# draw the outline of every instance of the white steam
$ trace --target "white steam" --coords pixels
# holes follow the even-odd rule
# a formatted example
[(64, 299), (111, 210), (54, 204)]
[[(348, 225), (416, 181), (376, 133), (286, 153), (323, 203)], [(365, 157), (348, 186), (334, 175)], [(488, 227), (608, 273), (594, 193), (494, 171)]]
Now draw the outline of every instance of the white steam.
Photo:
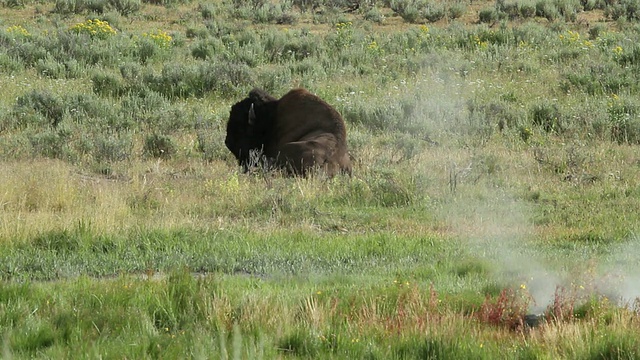
[(615, 246), (607, 258), (601, 271), (602, 275), (599, 279), (600, 288), (602, 293), (619, 304), (629, 306), (634, 305), (634, 302), (640, 300), (640, 239), (634, 237), (625, 243)]
[(516, 288), (526, 289), (532, 300), (529, 311), (535, 314), (543, 313), (553, 302), (558, 291), (565, 291), (577, 304), (594, 296), (604, 297), (621, 306), (633, 306), (640, 297), (640, 240), (636, 238), (618, 246), (614, 246), (608, 256), (603, 256), (594, 251), (577, 249), (555, 253), (554, 248), (544, 247), (536, 242), (536, 237), (529, 213), (530, 209), (527, 204), (513, 199), (499, 190), (488, 190), (480, 198), (461, 200), (462, 195), (453, 195), (457, 199), (451, 203), (444, 214), (449, 224), (460, 236), (470, 254), (484, 259), (492, 265), (495, 272), (491, 275)]
[[(416, 107), (413, 116), (405, 120), (424, 122), (424, 128), (441, 146), (432, 150), (431, 155), (442, 155), (438, 163), (447, 173), (446, 178), (460, 176), (461, 188), (443, 185), (454, 193), (442, 196), (446, 199), (440, 215), (465, 243), (470, 254), (485, 259), (492, 264), (500, 281), (525, 289), (532, 298), (530, 311), (536, 314), (544, 312), (554, 301), (558, 291), (566, 291), (578, 301), (594, 296), (604, 296), (622, 306), (631, 305), (640, 298), (640, 239), (634, 238), (619, 246), (612, 248), (608, 256), (603, 256), (600, 250), (589, 249), (586, 244), (578, 244), (574, 249), (562, 250), (541, 243), (532, 223), (532, 204), (517, 200), (494, 184), (482, 185), (486, 178), (487, 164), (481, 164), (477, 161), (469, 163), (469, 158), (445, 147), (456, 146), (457, 133), (462, 140), (475, 137), (468, 134), (490, 125), (482, 118), (471, 121), (467, 100), (474, 98), (488, 88), (501, 86), (456, 76), (455, 72), (432, 69), (418, 76), (414, 84), (404, 84), (407, 88), (400, 87), (399, 92), (409, 96), (415, 94)], [(427, 161), (425, 171), (433, 170), (435, 164)]]

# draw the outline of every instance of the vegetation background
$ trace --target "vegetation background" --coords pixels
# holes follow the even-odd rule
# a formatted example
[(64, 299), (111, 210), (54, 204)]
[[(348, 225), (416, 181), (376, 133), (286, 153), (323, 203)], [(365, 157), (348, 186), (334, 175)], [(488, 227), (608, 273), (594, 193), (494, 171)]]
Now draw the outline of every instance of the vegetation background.
[[(164, 358), (633, 359), (640, 358), (640, 290), (638, 239), (640, 212), (640, 2), (636, 0), (388, 0), (384, 1), (296, 0), (0, 0), (0, 290), (0, 358)], [(325, 99), (345, 116), (354, 165), (354, 177), (285, 178), (279, 174), (241, 173), (223, 141), (229, 108), (257, 85), (279, 97), (294, 87), (305, 87)]]

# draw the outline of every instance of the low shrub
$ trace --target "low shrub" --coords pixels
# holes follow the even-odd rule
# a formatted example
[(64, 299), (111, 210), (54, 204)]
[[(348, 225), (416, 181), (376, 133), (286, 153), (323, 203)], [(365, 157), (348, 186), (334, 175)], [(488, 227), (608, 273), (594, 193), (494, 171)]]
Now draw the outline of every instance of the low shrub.
[(303, 12), (310, 12), (314, 11), (322, 6), (324, 2), (324, 0), (292, 0), (292, 4), (297, 7)]
[(607, 1), (607, 5), (604, 10), (605, 16), (606, 16), (614, 20), (617, 20), (624, 17), (628, 20), (640, 20), (640, 2), (637, 0), (621, 0), (619, 1)]
[(65, 132), (49, 129), (48, 130), (42, 131), (29, 135), (29, 139), (34, 156), (39, 156), (67, 160), (73, 160), (70, 156), (71, 152), (68, 142), (68, 136)]
[(103, 96), (120, 96), (126, 92), (126, 86), (122, 80), (119, 76), (113, 73), (105, 71), (96, 71), (91, 78), (93, 91), (95, 94)]
[[(324, 52), (326, 48), (321, 38), (306, 31), (288, 31), (286, 32), (272, 32), (264, 34), (262, 39), (263, 55), (266, 61), (280, 63), (303, 60), (307, 58), (312, 58), (318, 56)], [(344, 46), (340, 40), (331, 38), (336, 42), (336, 46)]]
[[(55, 127), (62, 121), (65, 111), (65, 106), (62, 98), (48, 91), (42, 90), (34, 90), (24, 95), (18, 97), (14, 105), (12, 113), (18, 120), (18, 124), (25, 126), (32, 122), (29, 119), (34, 120), (39, 117), (32, 115), (36, 114), (40, 115), (47, 125)], [(32, 125), (43, 125), (39, 121), (35, 121)]]
[(533, 106), (531, 110), (532, 121), (535, 126), (541, 127), (547, 132), (559, 132), (561, 129), (561, 116), (560, 111), (557, 105), (545, 102), (543, 103), (539, 103)]
[(236, 94), (244, 91), (244, 86), (254, 83), (253, 79), (254, 75), (248, 66), (231, 63), (223, 63), (200, 62), (191, 64), (175, 63), (170, 63), (165, 65), (162, 70), (161, 74), (157, 75), (151, 73), (145, 74), (144, 82), (153, 90), (170, 98), (175, 98), (200, 97), (209, 92), (219, 92), (227, 95)]
[(189, 4), (193, 1), (191, 0), (142, 0), (143, 3), (164, 6), (168, 8), (172, 8), (177, 6), (180, 5)]
[(411, 23), (415, 23), (421, 20), (421, 8), (426, 5), (426, 1), (422, 0), (391, 0), (390, 5), (391, 9), (400, 16), (401, 16), (404, 21)]
[(213, 59), (214, 57), (218, 55), (220, 49), (224, 49), (224, 45), (220, 40), (216, 39), (203, 39), (198, 41), (192, 46), (191, 51), (191, 56), (196, 59), (201, 60)]
[(206, 122), (201, 119), (196, 123), (196, 133), (197, 137), (196, 150), (201, 153), (203, 158), (207, 161), (212, 161), (216, 159), (224, 159), (230, 157), (231, 154), (224, 144), (225, 136), (225, 132), (220, 129), (209, 122)]
[(429, 22), (436, 22), (444, 18), (447, 14), (447, 9), (443, 3), (428, 3), (422, 10), (422, 16)]
[(457, 19), (461, 17), (465, 14), (467, 10), (467, 5), (463, 2), (458, 1), (451, 4), (450, 5), (447, 11), (447, 15), (449, 19)]
[(22, 41), (13, 43), (8, 47), (7, 52), (8, 55), (19, 60), (26, 67), (31, 67), (35, 65), (38, 61), (45, 60), (50, 56), (46, 48), (32, 40), (27, 41)]
[(640, 119), (638, 116), (640, 107), (629, 102), (621, 99), (616, 95), (612, 95), (610, 100), (607, 105), (607, 110), (609, 118), (609, 122), (611, 127), (611, 139), (617, 143), (640, 144)]
[(82, 0), (56, 0), (54, 5), (53, 12), (59, 14), (65, 15), (74, 14), (80, 14), (87, 10), (87, 2)]
[(142, 6), (141, 0), (108, 0), (110, 8), (112, 8), (116, 11), (123, 16), (129, 16), (138, 13)]
[(205, 20), (210, 20), (214, 18), (214, 14), (216, 14), (218, 10), (214, 4), (209, 3), (203, 4), (205, 3), (199, 3), (198, 6), (198, 10), (200, 13), (201, 17)]
[(298, 15), (292, 11), (291, 4), (285, 1), (274, 4), (265, 4), (253, 14), (252, 21), (259, 23), (272, 23), (286, 25), (295, 25), (298, 21)]
[(386, 18), (385, 16), (379, 8), (374, 6), (369, 9), (369, 10), (365, 12), (364, 17), (365, 20), (379, 24), (385, 23), (384, 22)]
[(56, 0), (54, 5), (53, 12), (61, 15), (82, 14), (89, 12), (97, 14), (103, 14), (113, 7), (109, 1), (110, 0)]
[(554, 3), (550, 0), (540, 0), (536, 2), (536, 16), (543, 17), (550, 21), (553, 21), (560, 17), (560, 13), (558, 9)]
[(39, 59), (35, 64), (35, 69), (38, 73), (44, 77), (56, 79), (66, 78), (66, 70), (65, 66), (57, 61), (51, 57), (47, 57), (46, 59)]
[(490, 8), (485, 8), (479, 11), (479, 21), (482, 23), (494, 23), (498, 21), (505, 16), (504, 15), (504, 14), (498, 11), (493, 7), (488, 7)]
[(6, 53), (0, 53), (0, 73), (11, 74), (19, 72), (24, 70), (24, 64), (20, 60), (13, 57)]
[(107, 100), (98, 97), (92, 93), (75, 93), (65, 96), (64, 101), (67, 112), (71, 120), (78, 124), (89, 124), (94, 125), (102, 119), (108, 119), (114, 116), (116, 110), (111, 102)]
[(104, 162), (121, 161), (130, 159), (133, 149), (133, 141), (131, 136), (128, 132), (122, 132), (107, 134), (97, 134), (94, 139), (93, 156), (96, 161), (100, 163)]
[(561, 83), (561, 87), (565, 88), (565, 91), (572, 86), (590, 95), (601, 95), (616, 94), (626, 92), (635, 93), (640, 89), (637, 76), (626, 69), (622, 69), (611, 63), (601, 63), (603, 64), (592, 65), (586, 68), (571, 69), (563, 76), (566, 80), (566, 84)]
[(89, 12), (92, 12), (98, 14), (103, 14), (105, 13), (110, 9), (108, 0), (88, 0), (86, 4), (86, 7)]
[(145, 155), (155, 158), (168, 159), (174, 155), (176, 151), (176, 147), (170, 137), (163, 135), (156, 134), (152, 134), (145, 137), (143, 151)]
[(141, 38), (136, 41), (135, 55), (139, 63), (144, 65), (151, 59), (158, 55), (160, 48), (157, 43), (150, 39), (146, 38)]

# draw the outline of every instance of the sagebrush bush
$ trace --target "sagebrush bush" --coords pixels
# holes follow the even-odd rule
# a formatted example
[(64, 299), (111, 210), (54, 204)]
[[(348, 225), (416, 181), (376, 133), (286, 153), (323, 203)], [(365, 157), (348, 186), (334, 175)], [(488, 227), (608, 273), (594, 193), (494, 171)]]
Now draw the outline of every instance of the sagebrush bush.
[(64, 15), (77, 14), (83, 14), (89, 12), (96, 14), (104, 14), (109, 10), (114, 8), (109, 0), (56, 0), (54, 7), (53, 12)]
[(446, 17), (452, 19), (456, 19), (462, 16), (466, 9), (466, 5), (462, 2), (458, 1), (452, 2), (440, 2), (424, 0), (391, 0), (389, 3), (389, 7), (396, 13), (403, 18), (403, 20), (410, 23), (429, 22), (436, 22)]
[(210, 38), (197, 41), (191, 48), (191, 56), (199, 60), (212, 60), (218, 57), (225, 50), (225, 46), (220, 39), (216, 38)]
[(420, 0), (392, 0), (390, 3), (390, 8), (400, 16), (406, 21), (410, 23), (418, 22), (421, 18), (420, 8), (426, 5), (426, 1)]
[(225, 94), (237, 94), (241, 89), (245, 89), (246, 84), (253, 84), (254, 73), (245, 65), (241, 65), (230, 63), (222, 63), (198, 62), (189, 64), (177, 63), (173, 63), (165, 64), (160, 75), (155, 75), (150, 73), (145, 75), (144, 82), (153, 90), (168, 97), (186, 98), (194, 96), (200, 97), (209, 92), (217, 92)]
[(558, 132), (562, 129), (561, 126), (561, 114), (559, 109), (557, 105), (552, 103), (545, 102), (536, 104), (532, 107), (531, 112), (532, 121), (534, 125), (542, 127), (546, 132)]
[(429, 3), (422, 9), (422, 16), (429, 22), (436, 22), (444, 18), (447, 14), (447, 10), (445, 7), (444, 3)]
[(146, 155), (154, 158), (169, 159), (174, 155), (176, 151), (176, 147), (174, 143), (170, 137), (164, 135), (156, 134), (152, 134), (145, 137), (144, 145), (143, 150)]
[(224, 144), (224, 142), (226, 135), (225, 131), (217, 126), (208, 121), (204, 121), (203, 118), (199, 118), (195, 124), (195, 128), (197, 139), (196, 150), (201, 153), (205, 161), (213, 161), (217, 159), (225, 159), (229, 157), (230, 153)]
[(19, 72), (24, 70), (24, 65), (20, 60), (5, 53), (0, 53), (0, 72), (6, 74), (11, 74)]
[(297, 7), (303, 12), (306, 12), (313, 11), (323, 5), (324, 1), (322, 0), (292, 0), (292, 4)]
[(93, 140), (93, 156), (96, 161), (100, 163), (126, 160), (131, 158), (133, 150), (133, 140), (131, 134), (127, 132), (119, 132), (117, 133), (103, 133), (96, 134)]
[(263, 55), (266, 61), (273, 62), (283, 62), (300, 61), (306, 58), (319, 56), (325, 51), (325, 47), (319, 37), (308, 32), (304, 31), (288, 31), (284, 32), (269, 32), (263, 35), (262, 39)]
[(65, 132), (52, 129), (47, 130), (35, 133), (29, 135), (29, 139), (34, 156), (39, 157), (53, 158), (65, 160), (75, 160), (70, 156), (71, 152), (69, 141), (69, 136)]
[(467, 5), (463, 2), (459, 1), (453, 2), (455, 3), (450, 4), (448, 9), (447, 10), (447, 14), (448, 18), (453, 19), (457, 19), (461, 17), (465, 14), (467, 10)]
[(607, 5), (609, 1), (607, 0), (581, 0), (581, 2), (585, 11), (590, 11), (598, 9), (604, 9)]
[(584, 68), (578, 68), (569, 70), (564, 75), (569, 85), (563, 85), (565, 89), (570, 85), (590, 95), (600, 95), (617, 94), (628, 91), (634, 93), (639, 90), (637, 74), (621, 69), (613, 63), (605, 62), (601, 64), (594, 64)]
[(372, 6), (364, 15), (364, 19), (378, 24), (383, 24), (386, 18), (384, 14), (382, 12), (377, 6)]
[(23, 0), (4, 0), (0, 2), (2, 5), (2, 6), (10, 8), (23, 8), (25, 5), (27, 1)]
[(623, 17), (629, 20), (640, 20), (640, 2), (637, 0), (622, 0), (618, 1), (606, 1), (607, 5), (605, 8), (605, 15), (613, 20), (617, 20)]
[(101, 127), (100, 119), (108, 119), (114, 117), (116, 110), (110, 101), (98, 97), (92, 93), (73, 93), (64, 97), (64, 103), (70, 118), (75, 122), (79, 124), (89, 124), (92, 126), (96, 126), (99, 130)]
[(217, 6), (215, 4), (207, 3), (199, 3), (197, 8), (201, 16), (204, 20), (211, 20), (217, 12), (218, 10)]
[[(103, 14), (110, 10), (110, 8), (108, 0), (88, 0), (86, 4), (86, 7), (89, 12), (92, 12), (98, 14)], [(109, 21), (108, 22), (112, 24), (114, 23), (110, 21)]]
[(135, 53), (139, 63), (144, 65), (151, 59), (158, 55), (160, 48), (156, 42), (150, 39), (146, 38), (142, 38), (135, 42), (137, 43)]
[(139, 82), (143, 79), (144, 67), (140, 63), (131, 61), (133, 62), (128, 62), (124, 63), (119, 66), (120, 76), (121, 74), (122, 79), (130, 83), (133, 82)]
[(61, 97), (48, 91), (40, 90), (35, 90), (18, 97), (13, 107), (12, 113), (18, 120), (18, 124), (23, 126), (32, 125), (44, 125), (40, 121), (36, 120), (33, 124), (31, 121), (39, 117), (32, 117), (32, 114), (40, 115), (45, 122), (44, 124), (55, 127), (62, 121), (65, 111), (65, 107), (64, 102)]
[(35, 41), (23, 41), (11, 44), (8, 49), (7, 52), (11, 57), (19, 59), (26, 67), (31, 67), (39, 61), (41, 60), (45, 60), (49, 55), (46, 48), (45, 48), (40, 45)]
[(633, 66), (637, 67), (640, 66), (640, 45), (636, 43), (637, 44), (633, 44), (626, 48), (619, 46), (614, 49), (615, 59), (617, 63), (623, 66)]
[(611, 136), (612, 140), (621, 143), (637, 144), (640, 143), (640, 117), (638, 116), (640, 113), (640, 106), (626, 99), (622, 99), (617, 95), (613, 94), (607, 104), (608, 119), (611, 127)]
[(115, 10), (123, 16), (129, 16), (138, 13), (142, 6), (141, 0), (108, 0), (109, 6)]
[(560, 17), (560, 13), (558, 9), (554, 3), (550, 0), (538, 0), (536, 3), (536, 16), (543, 17), (550, 21), (555, 20)]
[(46, 59), (39, 59), (34, 66), (37, 72), (41, 75), (45, 77), (49, 77), (55, 79), (60, 79), (66, 77), (66, 67), (51, 57), (47, 57)]
[(266, 4), (256, 11), (253, 17), (253, 21), (259, 23), (272, 23), (284, 25), (293, 25), (297, 23), (298, 17), (296, 13), (292, 11), (291, 3), (286, 1), (275, 4)]
[(168, 8), (172, 8), (181, 5), (189, 4), (193, 2), (193, 0), (142, 0), (143, 3), (145, 3), (164, 6)]
[(295, 78), (293, 71), (290, 66), (284, 65), (274, 67), (257, 72), (256, 76), (256, 80), (264, 90), (272, 94), (283, 94), (290, 90), (292, 84)]
[(129, 42), (121, 38), (115, 39), (112, 35), (108, 35), (104, 39), (97, 35), (92, 36), (82, 31), (91, 31), (85, 27), (81, 28), (86, 30), (71, 31), (59, 32), (54, 36), (39, 37), (39, 45), (45, 49), (52, 56), (59, 62), (66, 62), (72, 59), (76, 61), (79, 66), (90, 67), (94, 65), (110, 66), (114, 66), (119, 63), (119, 59), (127, 54), (130, 47)]
[(467, 105), (471, 117), (479, 117), (481, 123), (486, 123), (492, 126), (497, 126), (498, 130), (511, 129), (516, 128), (523, 124), (523, 120), (526, 119), (526, 112), (515, 102), (511, 103), (503, 99), (499, 100), (484, 102), (469, 101)]
[(56, 0), (54, 5), (53, 12), (56, 13), (65, 15), (72, 14), (80, 14), (84, 12), (87, 8), (87, 2), (82, 0)]
[(132, 90), (120, 97), (120, 113), (122, 117), (128, 118), (135, 123), (152, 125), (158, 128), (163, 128), (166, 126), (160, 115), (166, 113), (170, 108), (170, 104), (161, 94), (144, 88), (139, 88), (135, 90)]
[(494, 23), (501, 19), (504, 15), (504, 14), (500, 12), (494, 7), (489, 7), (487, 8), (481, 9), (479, 12), (479, 21), (482, 23)]
[(398, 125), (405, 116), (405, 115), (401, 108), (395, 104), (382, 104), (360, 103), (355, 103), (344, 107), (340, 106), (342, 115), (350, 122), (374, 131), (382, 131), (386, 129), (397, 129)]
[[(25, 160), (33, 157), (33, 155), (30, 142), (27, 136), (21, 134), (19, 135), (7, 136), (0, 136), (0, 157), (6, 161), (17, 160)], [(12, 119), (5, 114), (0, 114), (0, 132), (6, 131), (10, 129)]]
[(93, 91), (95, 94), (103, 96), (119, 96), (126, 92), (126, 86), (122, 80), (121, 77), (116, 74), (110, 72), (102, 71), (95, 71), (91, 78)]

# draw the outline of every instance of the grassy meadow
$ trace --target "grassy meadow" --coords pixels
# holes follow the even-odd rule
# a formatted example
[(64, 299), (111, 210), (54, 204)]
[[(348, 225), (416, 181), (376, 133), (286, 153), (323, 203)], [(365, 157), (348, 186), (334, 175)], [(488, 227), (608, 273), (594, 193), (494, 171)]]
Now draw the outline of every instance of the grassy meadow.
[[(640, 71), (640, 2), (636, 0), (386, 0), (382, 1), (298, 0), (0, 0), (0, 359), (261, 359), (312, 358), (351, 359), (635, 359), (640, 358)], [(242, 173), (224, 143), (229, 108), (257, 86), (278, 97), (295, 87), (305, 87), (335, 107), (346, 119), (354, 176), (289, 178), (277, 173)], [(528, 314), (537, 315), (538, 324), (530, 326)]]

